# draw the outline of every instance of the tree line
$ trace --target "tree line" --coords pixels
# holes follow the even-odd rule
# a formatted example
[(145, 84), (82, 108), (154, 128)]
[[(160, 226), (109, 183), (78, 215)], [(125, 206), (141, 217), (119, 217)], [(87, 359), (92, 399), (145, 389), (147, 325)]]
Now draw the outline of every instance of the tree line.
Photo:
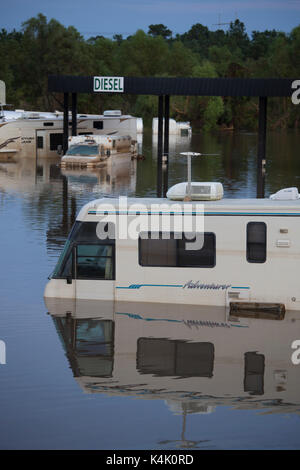
[[(243, 23), (237, 19), (231, 22), (227, 31), (220, 29), (212, 31), (200, 23), (194, 24), (186, 33), (173, 35), (172, 31), (162, 24), (149, 25), (147, 33), (141, 30), (126, 38), (117, 33), (111, 40), (100, 35), (86, 39), (72, 26), (66, 27), (54, 19), (48, 20), (42, 13), (24, 22), (20, 31), (7, 32), (4, 28), (0, 32), (0, 79), (6, 82), (7, 100), (15, 108), (49, 111), (62, 108), (62, 96), (58, 94), (49, 94), (47, 88), (47, 77), (51, 74), (118, 76), (187, 77), (293, 78), (300, 79), (300, 24), (289, 33), (274, 30), (253, 31), (250, 38)], [(257, 128), (258, 100), (254, 98), (208, 97), (191, 97), (171, 96), (170, 116), (178, 120), (190, 120), (194, 126), (208, 131), (215, 128), (234, 129), (253, 129)], [(128, 95), (82, 94), (78, 96), (78, 110), (83, 113), (100, 113), (105, 109), (118, 109), (147, 119), (157, 115), (157, 96)], [(270, 128), (300, 128), (300, 106), (293, 105), (290, 98), (275, 98), (269, 100), (268, 124)]]

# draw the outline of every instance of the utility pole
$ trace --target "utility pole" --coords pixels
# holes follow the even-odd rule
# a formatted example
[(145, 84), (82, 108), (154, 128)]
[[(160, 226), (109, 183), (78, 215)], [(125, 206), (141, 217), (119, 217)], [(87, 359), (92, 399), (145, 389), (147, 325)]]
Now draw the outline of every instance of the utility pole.
[[(230, 22), (221, 22), (221, 14), (218, 14), (218, 23), (212, 25), (219, 26), (226, 25), (230, 25)], [(218, 29), (220, 29), (219, 27)]]

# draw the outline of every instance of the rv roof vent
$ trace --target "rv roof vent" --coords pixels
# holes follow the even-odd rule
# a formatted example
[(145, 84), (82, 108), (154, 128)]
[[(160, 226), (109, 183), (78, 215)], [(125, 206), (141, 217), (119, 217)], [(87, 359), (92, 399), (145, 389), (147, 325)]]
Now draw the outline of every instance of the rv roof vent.
[[(191, 200), (217, 200), (222, 199), (223, 195), (223, 187), (221, 183), (217, 182), (191, 182), (191, 189), (190, 194)], [(167, 197), (172, 200), (184, 200), (189, 193), (188, 190), (188, 185), (187, 181), (182, 183), (179, 183), (171, 187), (167, 193)]]
[(282, 189), (271, 195), (270, 194), (270, 199), (275, 200), (296, 200), (300, 198), (300, 196), (296, 187), (292, 187), (290, 188), (286, 188)]
[(120, 117), (122, 115), (121, 110), (105, 110), (103, 114), (105, 116), (116, 116)]

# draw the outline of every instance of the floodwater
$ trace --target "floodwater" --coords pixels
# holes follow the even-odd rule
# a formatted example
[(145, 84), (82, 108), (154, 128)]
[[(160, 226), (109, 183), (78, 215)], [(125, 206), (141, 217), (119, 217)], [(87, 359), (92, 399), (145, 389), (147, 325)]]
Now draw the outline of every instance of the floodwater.
[[(281, 321), (261, 319), (231, 318), (216, 309), (201, 311), (196, 307), (97, 303), (89, 301), (73, 303), (69, 301), (44, 303), (43, 292), (48, 276), (53, 269), (76, 214), (84, 203), (102, 195), (152, 196), (156, 194), (156, 147), (149, 133), (145, 133), (143, 144), (144, 161), (130, 161), (112, 175), (105, 172), (67, 171), (62, 174), (58, 166), (59, 159), (24, 159), (17, 163), (0, 164), (0, 401), (0, 449), (300, 449), (300, 365), (293, 364), (291, 343), (300, 338), (300, 313), (290, 313)], [(189, 150), (220, 155), (193, 158), (193, 180), (222, 181), (227, 197), (255, 197), (257, 134), (224, 132), (213, 135), (194, 134), (191, 140), (184, 138), (170, 144), (169, 185), (186, 179), (186, 160), (178, 152)], [(299, 133), (268, 133), (267, 155), (266, 196), (283, 187), (300, 186)]]

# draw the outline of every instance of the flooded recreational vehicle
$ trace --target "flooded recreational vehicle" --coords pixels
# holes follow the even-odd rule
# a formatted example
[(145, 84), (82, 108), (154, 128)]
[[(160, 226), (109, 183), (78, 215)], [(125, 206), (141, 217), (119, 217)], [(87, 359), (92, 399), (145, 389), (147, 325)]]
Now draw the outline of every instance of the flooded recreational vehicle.
[(117, 135), (108, 135), (94, 136), (86, 135), (71, 137), (69, 137), (69, 146), (66, 153), (61, 160), (61, 168), (70, 167), (102, 167), (106, 165), (117, 156), (122, 157), (129, 155), (133, 157), (137, 155), (137, 142), (128, 135), (126, 136)]
[[(242, 303), (246, 310), (253, 308), (264, 308), (270, 311), (277, 310), (280, 317), (287, 310), (300, 310), (299, 280), (297, 275), (300, 257), (300, 202), (298, 191), (285, 190), (277, 196), (267, 199), (222, 199), (222, 183), (190, 183), (191, 201), (181, 200), (186, 198), (188, 184), (182, 182), (169, 190), (169, 199), (132, 198), (125, 201), (113, 198), (107, 198), (91, 201), (82, 208), (45, 291), (45, 297), (56, 297), (80, 299), (104, 299), (117, 301), (173, 303), (227, 307)], [(203, 218), (203, 246), (192, 248), (189, 242), (196, 232), (187, 232), (182, 229), (188, 216), (197, 221)], [(165, 217), (173, 224), (178, 216), (182, 222), (180, 234), (177, 229), (162, 229)], [(135, 230), (134, 236), (130, 235), (130, 228)], [(107, 231), (107, 238), (102, 236)]]
[[(192, 128), (189, 121), (183, 122), (178, 122), (173, 119), (169, 119), (169, 135), (174, 136), (187, 137), (191, 137), (192, 133)], [(157, 117), (152, 119), (152, 133), (153, 135), (157, 135), (158, 133), (158, 119)]]
[[(57, 150), (62, 147), (63, 131), (63, 112), (48, 113), (40, 112), (27, 112), (23, 110), (16, 110), (14, 111), (2, 111), (0, 118), (0, 159), (8, 161), (13, 160), (19, 156), (31, 156), (45, 157), (57, 155)], [(108, 110), (101, 115), (77, 114), (77, 131), (78, 135), (85, 134), (96, 135), (109, 134), (130, 135), (132, 139), (137, 140), (143, 130), (142, 119), (127, 115), (122, 115), (120, 110)], [(72, 122), (69, 122), (69, 135), (71, 133)], [(69, 114), (69, 121), (71, 120), (71, 114)]]

